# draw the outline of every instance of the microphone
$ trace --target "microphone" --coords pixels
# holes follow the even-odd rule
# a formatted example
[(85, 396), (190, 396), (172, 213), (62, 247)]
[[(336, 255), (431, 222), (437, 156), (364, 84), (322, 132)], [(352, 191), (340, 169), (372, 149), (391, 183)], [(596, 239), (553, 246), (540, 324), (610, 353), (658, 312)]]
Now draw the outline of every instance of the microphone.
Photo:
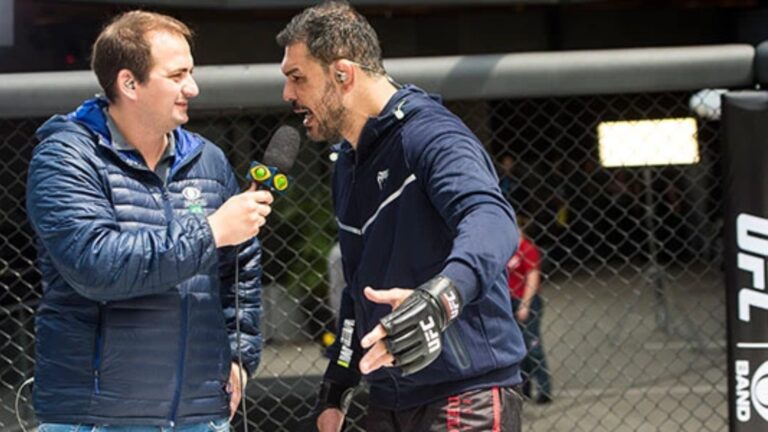
[(299, 149), (300, 139), (299, 132), (294, 127), (283, 125), (274, 133), (264, 153), (263, 163), (256, 161), (252, 162), (247, 175), (247, 180), (255, 182), (258, 189), (282, 193), (289, 187), (290, 182), (290, 178), (287, 174), (293, 166)]

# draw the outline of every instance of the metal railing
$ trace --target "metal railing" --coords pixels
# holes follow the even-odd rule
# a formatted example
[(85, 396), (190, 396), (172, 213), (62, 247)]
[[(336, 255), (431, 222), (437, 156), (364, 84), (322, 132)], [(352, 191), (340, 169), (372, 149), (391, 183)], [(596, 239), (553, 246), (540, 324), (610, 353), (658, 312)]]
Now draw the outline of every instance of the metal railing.
[[(716, 105), (717, 89), (753, 87), (754, 48), (744, 45), (396, 59), (384, 63), (397, 81), (413, 83), (443, 96), (447, 105), (467, 122), (496, 161), (508, 153), (514, 160), (507, 193), (515, 209), (533, 219), (530, 234), (544, 255), (542, 338), (553, 386), (553, 404), (528, 404), (525, 409), (525, 430), (602, 431), (628, 430), (721, 431), (727, 427), (724, 283), (722, 279), (720, 235), (722, 208), (720, 125)], [(329, 300), (328, 255), (337, 234), (328, 192), (332, 167), (327, 145), (304, 142), (294, 170), (295, 187), (278, 201), (262, 236), (264, 247), (264, 353), (259, 375), (248, 387), (249, 423), (258, 430), (310, 430), (315, 391), (325, 365), (322, 344), (334, 326)], [(24, 205), (26, 167), (35, 142), (34, 131), (50, 114), (69, 111), (99, 89), (90, 71), (0, 75), (0, 194), (3, 204), (0, 215), (0, 429), (15, 429), (13, 397), (18, 384), (33, 374), (34, 354), (33, 309), (41, 294), (32, 232), (26, 220)], [(263, 151), (267, 139), (280, 124), (299, 122), (280, 101), (282, 78), (277, 64), (233, 66), (201, 66), (195, 71), (202, 94), (194, 103), (189, 127), (219, 144), (240, 174)], [(596, 127), (603, 121), (673, 118), (696, 117), (700, 163), (639, 169), (600, 167)], [(365, 388), (357, 395), (347, 430), (363, 430)], [(28, 390), (22, 393), (25, 422), (34, 425)]]

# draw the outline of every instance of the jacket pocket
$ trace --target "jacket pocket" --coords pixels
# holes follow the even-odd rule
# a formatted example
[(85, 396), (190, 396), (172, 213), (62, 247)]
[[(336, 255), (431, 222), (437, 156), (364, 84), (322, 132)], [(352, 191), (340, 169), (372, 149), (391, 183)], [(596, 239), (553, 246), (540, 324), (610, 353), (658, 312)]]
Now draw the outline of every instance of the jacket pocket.
[(454, 358), (459, 370), (467, 370), (471, 364), (470, 353), (457, 329), (457, 326), (451, 325), (446, 329), (444, 337), (446, 348), (448, 351)]
[(479, 317), (471, 313), (467, 313), (464, 319), (459, 319), (453, 322), (442, 335), (443, 347), (443, 352), (435, 363), (440, 366), (430, 367), (433, 382), (444, 382), (447, 375), (456, 380), (483, 374), (493, 369), (497, 366), (486, 336), (482, 321)]

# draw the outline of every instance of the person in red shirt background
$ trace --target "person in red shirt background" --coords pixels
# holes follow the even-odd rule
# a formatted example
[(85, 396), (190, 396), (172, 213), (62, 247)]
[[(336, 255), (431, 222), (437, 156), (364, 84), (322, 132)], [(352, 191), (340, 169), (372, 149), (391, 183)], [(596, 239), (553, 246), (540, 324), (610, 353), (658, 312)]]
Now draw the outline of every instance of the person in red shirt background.
[(523, 333), (528, 355), (522, 364), (523, 381), (523, 391), (526, 396), (531, 397), (531, 381), (535, 382), (537, 390), (537, 397), (533, 400), (538, 404), (551, 403), (551, 389), (549, 373), (541, 340), (540, 331), (540, 326), (543, 310), (543, 303), (539, 293), (541, 283), (540, 256), (539, 250), (535, 245), (525, 234), (525, 228), (528, 223), (528, 218), (518, 214), (518, 225), (520, 232), (520, 243), (516, 252), (507, 263), (508, 283), (513, 309), (517, 320)]

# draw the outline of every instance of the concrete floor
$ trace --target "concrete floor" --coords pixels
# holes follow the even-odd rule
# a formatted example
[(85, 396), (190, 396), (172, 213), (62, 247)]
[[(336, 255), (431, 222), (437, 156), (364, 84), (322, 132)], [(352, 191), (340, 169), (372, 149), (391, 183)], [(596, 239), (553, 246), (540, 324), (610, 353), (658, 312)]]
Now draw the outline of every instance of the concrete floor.
[[(702, 265), (664, 270), (662, 279), (652, 277), (653, 273), (632, 265), (614, 266), (570, 274), (563, 272), (546, 279), (543, 286), (546, 307), (543, 322), (543, 341), (551, 369), (554, 402), (542, 407), (529, 402), (524, 409), (524, 431), (692, 431), (727, 431), (725, 320), (724, 282), (721, 271)], [(251, 430), (311, 430), (309, 414), (319, 378), (325, 367), (322, 348), (314, 342), (284, 343), (266, 345), (258, 378), (249, 387)], [(13, 417), (13, 395), (10, 389), (0, 392), (0, 429), (7, 431), (19, 430)], [(658, 280), (662, 280), (663, 296), (656, 296)], [(363, 430), (353, 424), (345, 430)]]
[[(524, 431), (722, 431), (727, 429), (725, 299), (724, 284), (721, 272), (703, 265), (664, 269), (662, 274), (632, 265), (620, 267), (613, 266), (575, 274), (561, 273), (544, 281), (543, 290), (546, 306), (543, 322), (543, 341), (552, 373), (554, 403), (543, 406), (527, 403), (524, 413)], [(322, 374), (326, 363), (317, 344), (293, 344), (267, 346), (260, 374), (264, 378), (312, 376)], [(664, 295), (656, 296), (657, 286)], [(352, 426), (347, 430), (363, 430)]]

